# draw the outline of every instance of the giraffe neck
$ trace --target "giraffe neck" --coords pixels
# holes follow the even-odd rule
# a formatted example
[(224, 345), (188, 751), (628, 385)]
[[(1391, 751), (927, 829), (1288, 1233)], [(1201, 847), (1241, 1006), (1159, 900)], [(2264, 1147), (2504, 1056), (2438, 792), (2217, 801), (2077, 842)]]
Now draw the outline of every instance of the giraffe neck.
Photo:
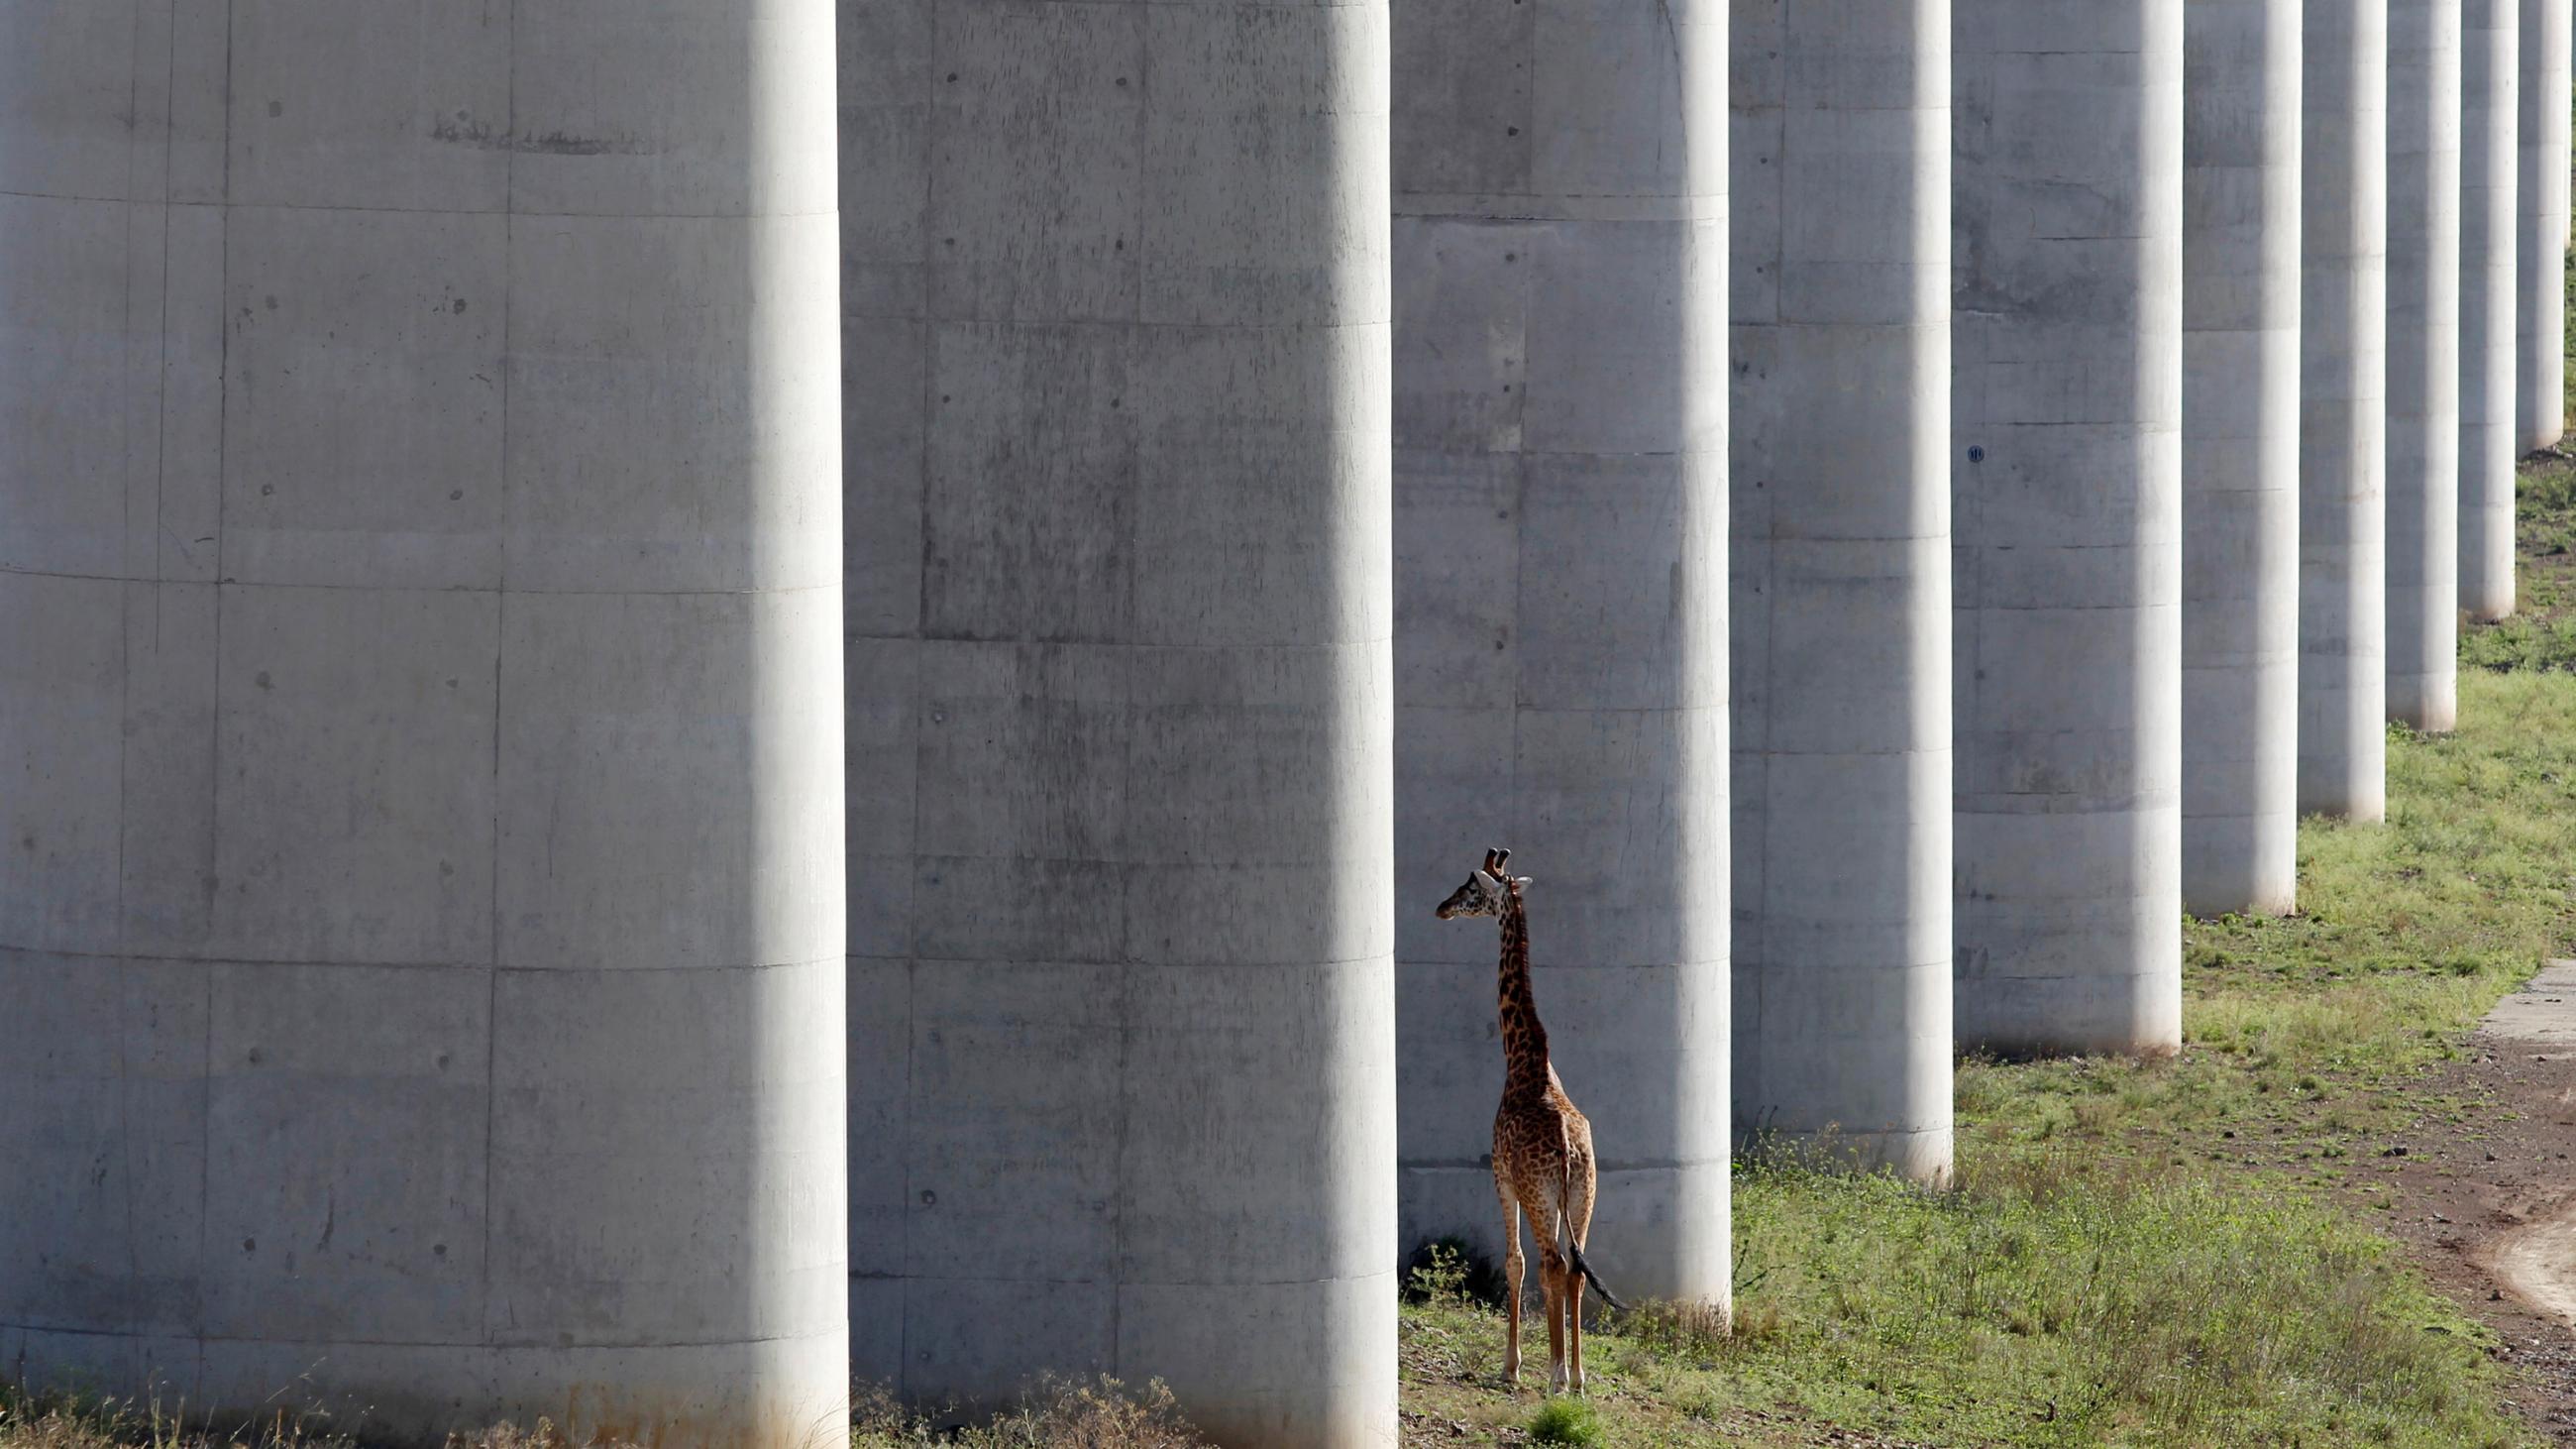
[(1505, 1096), (1542, 1094), (1551, 1078), (1547, 1035), (1536, 1011), (1530, 973), (1527, 922), (1518, 886), (1507, 882), (1501, 919), (1501, 948), (1498, 963), (1498, 1014), (1506, 1061)]

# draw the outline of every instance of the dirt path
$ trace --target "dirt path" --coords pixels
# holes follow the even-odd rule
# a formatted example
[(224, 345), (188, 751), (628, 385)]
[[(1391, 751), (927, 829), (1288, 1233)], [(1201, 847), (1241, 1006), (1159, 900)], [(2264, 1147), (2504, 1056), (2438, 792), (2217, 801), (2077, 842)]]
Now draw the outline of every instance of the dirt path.
[(2439, 1285), (2500, 1334), (2498, 1358), (2516, 1367), (2515, 1404), (2534, 1429), (2558, 1444), (2576, 1445), (2576, 1159), (2576, 962), (2557, 962), (2495, 1010), (2471, 1043), (2471, 1053), (2432, 1085), (2434, 1095), (2465, 1104), (2464, 1122), (2454, 1123), (2447, 1112), (2422, 1119), (2403, 1142), (2389, 1144), (2375, 1174), (2395, 1191), (2390, 1226)]
[[(2520, 1212), (2539, 1215), (2495, 1234), (2471, 1255), (2514, 1301), (2565, 1326), (2576, 1325), (2576, 1205), (2563, 1201), (2559, 1190), (2525, 1203)], [(2576, 963), (2560, 962), (2547, 967), (2524, 992), (2505, 999), (2487, 1019), (2478, 1039), (2499, 1055), (2526, 1054), (2536, 1061), (2549, 1052), (2576, 1048)], [(2570, 1116), (2565, 1100), (2518, 1104), (2525, 1115)]]

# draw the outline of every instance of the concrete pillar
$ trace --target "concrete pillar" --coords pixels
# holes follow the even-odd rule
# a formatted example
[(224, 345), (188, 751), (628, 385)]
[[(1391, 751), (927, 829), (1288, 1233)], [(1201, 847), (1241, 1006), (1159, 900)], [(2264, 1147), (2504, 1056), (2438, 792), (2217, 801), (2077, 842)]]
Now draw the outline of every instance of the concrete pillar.
[(2517, 449), (2525, 453), (2554, 445), (2565, 435), (2564, 267), (2570, 220), (2571, 45), (2576, 45), (2571, 18), (2576, 0), (2520, 0), (2520, 63), (2517, 275)]
[(1379, 3), (1307, 6), (840, 0), (847, 495), (853, 1374), (926, 1402), (1005, 1400), (1041, 1371), (1166, 1380), (1191, 1418), (1228, 1445), (1385, 1443), (1396, 1434), (1386, 7)]
[(1828, 16), (1778, 0), (1733, 0), (1733, 381), (1734, 1103), (1738, 1133), (1929, 1182), (1947, 1178), (1952, 1156), (1950, 617), (1950, 0), (1911, 0)]
[(2182, 0), (1980, 0), (1955, 12), (1954, 446), (1956, 1020), (1961, 1041), (2007, 1051), (2164, 1051), (2178, 1046), (2180, 1023), (2180, 548)]
[(1453, 1231), (1496, 1249), (1501, 1221), (1487, 1157), (1500, 1078), (1493, 929), (1437, 922), (1431, 911), (1491, 844), (1515, 848), (1513, 868), (1528, 873), (1536, 999), (1564, 1085), (1593, 1122), (1601, 1185), (1588, 1257), (1621, 1294), (1729, 1301), (1729, 871), (1727, 615), (1727, 19), (1724, 7), (1676, 10), (1656, 0), (1406, 0), (1395, 8), (1397, 767), (1397, 932), (1403, 1246)]
[(2384, 817), (2386, 686), (2386, 522), (2388, 227), (2388, 0), (2305, 0), (2302, 360), (2300, 516), (2299, 811), (2370, 821)]
[(846, 1401), (840, 679), (831, 15), (827, 0), (706, 0), (646, 6), (33, 0), (0, 8), (0, 705), (0, 1365), (217, 1414), (320, 1403), (339, 1429), (408, 1441), (506, 1416), (646, 1442), (791, 1448), (838, 1435)]
[(2299, 539), (2302, 36), (2304, 0), (2186, 0), (2183, 384), (2184, 513), (2182, 898), (2192, 914), (2286, 913), (2294, 906), (2296, 881)]
[(2455, 725), (2460, 431), (2461, 0), (2390, 0), (2389, 6), (2387, 370), (2386, 595), (2387, 709), (2390, 719), (2430, 733), (2450, 730)]
[(2519, 0), (2464, 0), (2460, 338), (2459, 606), (2474, 618), (2492, 621), (2514, 612), (2514, 496), (2521, 427), (2515, 401), (2519, 292), (2515, 282), (2518, 239)]

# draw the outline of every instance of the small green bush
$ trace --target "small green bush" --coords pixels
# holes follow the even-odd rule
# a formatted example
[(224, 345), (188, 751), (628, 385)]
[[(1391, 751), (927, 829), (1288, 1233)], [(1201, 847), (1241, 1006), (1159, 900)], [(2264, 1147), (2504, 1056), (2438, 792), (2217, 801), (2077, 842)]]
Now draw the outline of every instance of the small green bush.
[(1602, 1442), (1603, 1431), (1594, 1408), (1584, 1400), (1567, 1397), (1554, 1397), (1543, 1403), (1531, 1421), (1529, 1431), (1533, 1443), (1581, 1446), (1594, 1446)]

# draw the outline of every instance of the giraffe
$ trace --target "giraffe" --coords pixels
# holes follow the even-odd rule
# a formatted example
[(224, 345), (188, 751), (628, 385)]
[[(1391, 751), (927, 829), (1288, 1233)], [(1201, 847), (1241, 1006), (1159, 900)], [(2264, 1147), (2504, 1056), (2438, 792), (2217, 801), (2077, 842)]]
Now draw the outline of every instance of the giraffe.
[(1580, 1305), (1586, 1279), (1615, 1308), (1625, 1307), (1601, 1283), (1582, 1254), (1596, 1193), (1596, 1167), (1589, 1122), (1574, 1106), (1554, 1072), (1532, 992), (1523, 893), (1530, 880), (1505, 874), (1509, 850), (1489, 849), (1484, 864), (1436, 909), (1441, 921), (1492, 915), (1499, 919), (1498, 1010), (1507, 1073), (1494, 1124), (1493, 1172), (1505, 1222), (1508, 1331), (1503, 1377), (1508, 1385), (1518, 1385), (1524, 1258), (1519, 1221), (1524, 1215), (1540, 1245), (1540, 1279), (1552, 1358), (1549, 1391), (1585, 1392)]

